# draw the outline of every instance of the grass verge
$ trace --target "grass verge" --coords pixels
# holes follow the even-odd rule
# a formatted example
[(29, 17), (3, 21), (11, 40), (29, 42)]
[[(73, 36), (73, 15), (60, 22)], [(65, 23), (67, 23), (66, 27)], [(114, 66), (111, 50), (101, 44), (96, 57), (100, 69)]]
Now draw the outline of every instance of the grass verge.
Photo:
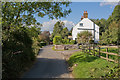
[[(112, 62), (109, 62), (103, 59), (95, 57), (91, 55), (86, 54), (82, 52), (76, 52), (69, 58), (68, 63), (70, 67), (73, 67), (73, 72), (72, 73), (75, 78), (99, 78), (106, 75), (110, 70), (112, 68), (115, 66), (117, 66), (117, 64)], [(77, 64), (77, 66), (74, 66), (74, 64)]]

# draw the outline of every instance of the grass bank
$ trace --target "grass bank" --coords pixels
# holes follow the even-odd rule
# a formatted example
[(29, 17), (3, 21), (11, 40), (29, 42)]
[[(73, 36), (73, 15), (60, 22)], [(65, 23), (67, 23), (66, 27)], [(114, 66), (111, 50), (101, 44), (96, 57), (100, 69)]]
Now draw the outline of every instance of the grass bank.
[[(75, 78), (99, 78), (106, 75), (111, 69), (112, 68), (115, 66), (117, 66), (117, 64), (112, 62), (109, 62), (103, 59), (95, 57), (91, 55), (86, 54), (82, 52), (76, 52), (69, 58), (68, 62), (69, 66), (73, 68), (73, 69), (72, 73)], [(76, 64), (77, 64), (77, 66), (73, 66)]]

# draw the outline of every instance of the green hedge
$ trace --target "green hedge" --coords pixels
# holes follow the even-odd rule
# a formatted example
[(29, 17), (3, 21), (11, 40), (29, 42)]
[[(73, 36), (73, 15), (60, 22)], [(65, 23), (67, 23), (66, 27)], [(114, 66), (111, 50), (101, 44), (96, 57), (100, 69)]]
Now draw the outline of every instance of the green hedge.
[(66, 38), (64, 39), (63, 40), (61, 36), (55, 36), (53, 39), (53, 44), (59, 45), (62, 44), (75, 44), (75, 40), (70, 40)]
[(60, 36), (55, 36), (53, 39), (53, 44), (60, 45), (58, 44), (62, 44), (62, 37)]
[(70, 43), (71, 44), (75, 44), (75, 40), (71, 40)]
[(35, 55), (38, 53), (40, 46), (38, 46), (38, 43), (36, 38), (31, 37), (29, 30), (29, 28), (22, 27), (18, 28), (20, 27), (16, 28), (15, 28), (8, 30), (10, 31), (3, 31), (3, 35), (1, 36), (3, 36), (2, 53), (2, 75), (3, 79), (9, 80), (7, 79), (10, 78), (18, 78), (21, 73), (25, 70), (25, 68), (31, 65), (35, 59)]

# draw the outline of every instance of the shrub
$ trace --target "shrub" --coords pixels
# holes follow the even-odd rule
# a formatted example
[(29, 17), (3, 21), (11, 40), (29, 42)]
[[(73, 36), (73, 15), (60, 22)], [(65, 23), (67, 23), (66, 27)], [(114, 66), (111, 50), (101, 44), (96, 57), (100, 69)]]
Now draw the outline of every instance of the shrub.
[(31, 37), (29, 30), (29, 28), (21, 27), (15, 27), (17, 28), (13, 28), (8, 31), (3, 31), (2, 40), (3, 41), (2, 48), (2, 76), (3, 74), (2, 78), (7, 80), (9, 78), (18, 78), (21, 72), (22, 72), (26, 69), (25, 68), (32, 64), (35, 59), (35, 55), (37, 54), (39, 47), (40, 46), (37, 46), (38, 43), (36, 38)]
[(89, 40), (89, 43), (92, 44), (94, 43), (94, 40)]
[(60, 45), (58, 44), (62, 44), (62, 37), (60, 36), (55, 36), (53, 39), (53, 44)]
[(70, 40), (70, 44), (75, 44), (75, 40)]
[(65, 39), (67, 38), (63, 39), (62, 38), (62, 43), (65, 44), (70, 44), (69, 39)]

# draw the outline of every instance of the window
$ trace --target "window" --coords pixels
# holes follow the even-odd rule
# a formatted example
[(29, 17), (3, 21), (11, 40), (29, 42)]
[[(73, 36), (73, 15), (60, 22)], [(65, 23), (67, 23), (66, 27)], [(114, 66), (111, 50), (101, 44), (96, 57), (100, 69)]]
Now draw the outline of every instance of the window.
[(80, 26), (83, 26), (83, 23), (80, 23)]

